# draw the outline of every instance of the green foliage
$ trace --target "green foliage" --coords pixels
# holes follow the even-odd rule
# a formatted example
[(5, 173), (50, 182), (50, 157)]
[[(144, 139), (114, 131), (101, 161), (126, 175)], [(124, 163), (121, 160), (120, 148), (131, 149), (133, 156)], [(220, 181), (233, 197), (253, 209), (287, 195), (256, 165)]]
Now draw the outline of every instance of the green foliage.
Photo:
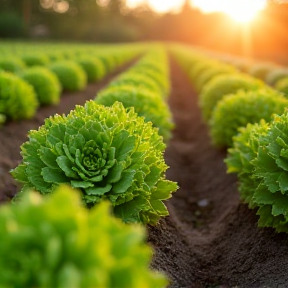
[(167, 53), (162, 46), (156, 46), (152, 49), (139, 60), (130, 70), (135, 75), (144, 75), (148, 77), (153, 80), (158, 86), (162, 96), (168, 96), (170, 92), (169, 69), (168, 64)]
[(133, 86), (138, 88), (139, 89), (144, 88), (149, 89), (149, 90), (159, 94), (161, 96), (163, 92), (155, 80), (146, 75), (137, 73), (132, 71), (128, 72), (124, 73), (118, 77), (109, 84), (110, 87), (113, 87), (123, 85)]
[(87, 81), (87, 77), (84, 71), (79, 64), (75, 63), (76, 62), (65, 60), (67, 61), (61, 61), (53, 63), (49, 66), (48, 67), (52, 72), (56, 74), (60, 82), (62, 87), (64, 90), (73, 91), (78, 91), (82, 90), (86, 87)]
[(233, 137), (233, 146), (228, 149), (228, 154), (225, 160), (227, 167), (227, 173), (237, 173), (239, 185), (238, 189), (239, 189), (241, 200), (248, 204), (250, 208), (255, 208), (255, 204), (253, 200), (254, 193), (259, 184), (259, 180), (254, 177), (253, 178), (254, 166), (252, 162), (256, 157), (258, 152), (259, 144), (260, 146), (259, 140), (261, 135), (265, 135), (267, 133), (269, 126), (263, 119), (259, 123), (249, 124), (245, 127), (239, 128), (239, 133)]
[(281, 232), (282, 231), (288, 232), (288, 217), (287, 213), (288, 201), (288, 187), (287, 183), (288, 175), (288, 163), (287, 159), (288, 151), (288, 114), (286, 112), (280, 116), (275, 116), (266, 134), (261, 137), (257, 155), (253, 163), (255, 167), (253, 175), (258, 179), (260, 183), (255, 192), (253, 200), (260, 207), (257, 213), (260, 217), (259, 224), (261, 226), (270, 226), (275, 227), (277, 231)]
[(259, 218), (258, 225), (261, 227), (273, 227), (279, 232), (288, 232), (288, 217), (287, 213), (288, 201), (288, 187), (287, 183), (288, 175), (288, 124), (288, 111), (280, 116), (276, 115), (269, 125), (263, 122), (258, 125), (256, 124), (241, 130), (241, 134), (234, 138), (234, 143), (233, 148), (229, 149), (229, 155), (226, 161), (228, 168), (228, 172), (237, 172), (241, 189), (240, 193), (244, 201), (248, 203), (250, 207), (257, 207)]
[(202, 59), (202, 57), (199, 57), (198, 61), (194, 62), (189, 69), (188, 75), (191, 80), (192, 84), (194, 81), (198, 81), (196, 80), (201, 77), (202, 73), (206, 73), (204, 72), (207, 71), (207, 69), (211, 68), (211, 65), (215, 65), (215, 63), (213, 60), (212, 62), (206, 59)]
[(151, 121), (154, 127), (159, 128), (159, 134), (162, 135), (165, 141), (169, 140), (171, 136), (171, 130), (174, 126), (172, 122), (172, 116), (168, 106), (158, 94), (149, 90), (145, 88), (139, 88), (132, 86), (121, 86), (114, 87), (109, 87), (100, 92), (94, 100), (98, 103), (107, 106), (111, 106), (117, 101), (121, 102), (125, 108), (134, 107), (135, 112), (140, 116), (144, 117), (146, 122)]
[(285, 97), (287, 97), (288, 99), (288, 75), (287, 77), (279, 79), (275, 84), (275, 89), (283, 93)]
[(61, 91), (61, 85), (56, 75), (48, 69), (43, 67), (33, 67), (24, 70), (19, 76), (24, 80), (33, 86), (39, 101), (41, 105), (46, 105), (55, 104), (59, 103)]
[(25, 63), (28, 67), (35, 66), (44, 66), (48, 65), (50, 61), (48, 56), (47, 56), (43, 53), (36, 53), (30, 54), (24, 54), (21, 58)]
[(105, 67), (102, 61), (94, 57), (90, 57), (86, 56), (78, 59), (76, 59), (76, 63), (77, 63), (82, 67), (86, 74), (88, 82), (93, 82), (101, 80), (105, 75), (106, 74)]
[(97, 55), (97, 58), (101, 61), (104, 66), (105, 71), (110, 72), (114, 69), (116, 65), (115, 60), (112, 56), (107, 54), (103, 54), (101, 55)]
[(20, 78), (10, 73), (6, 72), (0, 72), (0, 113), (1, 113), (7, 116), (7, 118), (15, 120), (32, 118), (35, 114), (39, 104), (34, 90), (32, 86)]
[(26, 66), (24, 62), (19, 58), (13, 58), (8, 56), (7, 58), (0, 58), (0, 69), (4, 70), (8, 72), (16, 73), (21, 71), (25, 69)]
[(217, 104), (213, 112), (209, 123), (212, 140), (216, 146), (231, 147), (233, 142), (232, 137), (237, 134), (240, 127), (244, 127), (249, 123), (256, 123), (263, 119), (269, 122), (273, 114), (282, 114), (288, 105), (288, 99), (271, 89), (258, 89), (260, 90), (248, 91), (239, 91), (235, 94), (227, 95)]
[(163, 155), (165, 144), (151, 123), (145, 123), (143, 117), (138, 117), (132, 108), (126, 111), (122, 104), (118, 102), (111, 107), (107, 107), (98, 104), (93, 101), (88, 101), (85, 106), (78, 106), (66, 116), (56, 115), (45, 120), (45, 124), (36, 131), (29, 131), (29, 140), (21, 146), (23, 161), (12, 173), (13, 177), (17, 180), (24, 183), (23, 192), (28, 186), (44, 194), (50, 193), (61, 183), (68, 183), (74, 188), (81, 189), (84, 201), (90, 207), (104, 199), (108, 199), (112, 204), (115, 215), (122, 218), (124, 222), (139, 222), (156, 224), (160, 217), (168, 215), (168, 211), (162, 201), (171, 197), (171, 193), (177, 189), (176, 183), (165, 180), (165, 172), (168, 167), (165, 163)]
[(143, 69), (143, 67), (141, 67), (141, 71), (137, 66), (137, 69), (134, 69), (134, 73), (138, 75), (143, 75), (148, 77), (154, 81), (157, 85), (158, 86), (160, 91), (161, 91), (161, 95), (166, 96), (168, 96), (170, 92), (170, 87), (169, 78), (167, 74), (162, 72), (158, 72), (155, 70), (147, 68)]
[(152, 254), (152, 249), (145, 243), (146, 233), (143, 227), (136, 225), (126, 225), (110, 215), (108, 202), (104, 202), (89, 211), (82, 204), (79, 196), (75, 190), (63, 185), (52, 194), (45, 197), (41, 196), (35, 192), (28, 191), (20, 202), (13, 205), (3, 205), (0, 209), (0, 235), (1, 239), (0, 252), (0, 287), (5, 288), (16, 287), (63, 288), (86, 288), (90, 287), (113, 288), (142, 287), (163, 288), (168, 284), (165, 276), (159, 273), (151, 271), (149, 267)]
[(237, 72), (237, 71), (233, 66), (221, 64), (217, 65), (214, 64), (213, 66), (208, 68), (208, 67), (193, 81), (194, 87), (198, 90), (196, 91), (201, 91), (210, 80), (217, 76), (225, 74), (225, 75)]
[(219, 101), (226, 95), (234, 93), (240, 90), (245, 90), (245, 91), (258, 89), (259, 88), (264, 87), (264, 83), (261, 81), (240, 73), (235, 74), (227, 75), (222, 75), (215, 77), (210, 81), (206, 85), (201, 92), (199, 96), (199, 104), (202, 111), (203, 118), (207, 121), (210, 119), (212, 112), (218, 101)]
[(247, 72), (252, 76), (260, 79), (264, 81), (267, 77), (268, 74), (275, 69), (276, 65), (277, 64), (272, 63), (260, 62), (258, 63), (256, 63), (252, 64)]

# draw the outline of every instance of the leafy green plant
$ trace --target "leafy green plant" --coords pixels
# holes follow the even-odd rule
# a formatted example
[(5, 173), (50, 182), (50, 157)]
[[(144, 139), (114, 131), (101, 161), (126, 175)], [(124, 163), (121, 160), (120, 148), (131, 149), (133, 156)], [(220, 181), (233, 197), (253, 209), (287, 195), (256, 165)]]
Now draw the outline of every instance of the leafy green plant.
[(150, 90), (162, 96), (163, 92), (161, 88), (154, 79), (150, 78), (149, 76), (137, 73), (132, 72), (134, 71), (129, 71), (118, 77), (109, 84), (110, 87), (113, 87), (123, 85), (127, 85), (136, 87), (140, 89), (145, 88)]
[(267, 75), (277, 67), (276, 64), (267, 62), (260, 62), (256, 63), (252, 63), (247, 72), (252, 76), (260, 79), (264, 81), (267, 77)]
[(249, 126), (241, 131), (241, 134), (234, 138), (234, 145), (229, 151), (229, 155), (226, 161), (228, 168), (228, 172), (237, 172), (241, 188), (240, 192), (244, 201), (248, 203), (251, 208), (256, 207), (259, 218), (258, 225), (261, 227), (273, 227), (279, 232), (288, 232), (288, 219), (287, 212), (288, 194), (287, 181), (288, 165), (287, 160), (288, 148), (288, 113), (287, 111), (280, 116), (276, 115), (269, 124), (262, 123)]
[(43, 67), (33, 67), (27, 69), (18, 75), (21, 77), (21, 78), (33, 86), (39, 101), (41, 105), (46, 105), (55, 104), (59, 103), (61, 91), (61, 85), (56, 75), (48, 69)]
[(164, 72), (161, 73), (156, 71), (152, 69), (142, 69), (141, 67), (141, 71), (138, 66), (136, 69), (133, 69), (133, 73), (135, 73), (135, 75), (143, 75), (149, 77), (149, 78), (154, 80), (158, 86), (160, 91), (161, 91), (161, 95), (166, 96), (168, 96), (170, 92), (170, 84), (168, 74)]
[(194, 85), (197, 90), (197, 91), (201, 91), (210, 80), (217, 76), (222, 75), (229, 75), (229, 74), (237, 72), (237, 71), (233, 66), (221, 64), (217, 65), (214, 64), (213, 66), (208, 68), (208, 67), (203, 71), (202, 72), (193, 82)]
[(48, 56), (47, 56), (43, 53), (36, 53), (30, 54), (24, 54), (21, 58), (25, 63), (28, 67), (35, 66), (45, 66), (49, 64), (50, 60)]
[(274, 88), (279, 91), (283, 93), (285, 97), (287, 97), (288, 99), (288, 75), (286, 78), (282, 78), (278, 80), (275, 84), (275, 87)]
[(239, 127), (239, 133), (233, 137), (233, 143), (232, 147), (228, 149), (228, 154), (225, 160), (224, 160), (227, 166), (227, 173), (236, 173), (238, 178), (238, 188), (240, 195), (241, 200), (248, 204), (250, 208), (255, 208), (256, 204), (254, 203), (253, 198), (255, 191), (259, 184), (259, 180), (253, 176), (254, 166), (252, 162), (257, 156), (258, 150), (260, 143), (259, 141), (261, 136), (266, 134), (270, 125), (262, 119), (259, 123), (251, 124), (250, 123), (245, 127)]
[(165, 144), (151, 123), (146, 123), (143, 117), (138, 117), (133, 108), (126, 111), (122, 104), (117, 102), (111, 107), (106, 107), (89, 100), (84, 106), (78, 106), (66, 116), (56, 115), (45, 120), (45, 124), (36, 131), (29, 131), (29, 140), (21, 146), (23, 162), (11, 172), (14, 178), (24, 184), (23, 191), (27, 188), (33, 188), (43, 194), (50, 193), (61, 183), (68, 183), (74, 188), (80, 188), (83, 194), (83, 199), (90, 207), (104, 199), (108, 199), (112, 203), (114, 214), (122, 218), (124, 222), (139, 222), (156, 224), (161, 216), (165, 216), (169, 214), (162, 201), (171, 197), (171, 193), (177, 189), (177, 184), (165, 179), (165, 172), (168, 167), (165, 163), (163, 155)]
[(20, 78), (16, 76), (11, 73), (2, 71), (0, 74), (0, 113), (4, 114), (8, 118), (13, 120), (26, 119), (32, 118), (34, 116), (39, 105), (35, 92), (32, 86)]
[(234, 93), (241, 89), (246, 91), (251, 90), (255, 90), (259, 88), (264, 87), (264, 82), (240, 73), (236, 73), (229, 75), (222, 75), (214, 77), (203, 89), (199, 95), (199, 104), (202, 111), (203, 119), (207, 121), (210, 119), (212, 112), (218, 101), (219, 101), (226, 95)]
[(87, 77), (84, 71), (79, 64), (75, 63), (76, 62), (65, 60), (67, 61), (61, 61), (53, 63), (47, 67), (52, 71), (52, 72), (56, 74), (60, 82), (62, 87), (64, 90), (73, 91), (78, 91), (82, 90), (86, 87), (87, 81)]
[(137, 225), (126, 225), (109, 214), (110, 205), (106, 202), (101, 203), (89, 211), (82, 204), (76, 190), (64, 185), (59, 187), (55, 193), (44, 197), (33, 191), (27, 192), (20, 202), (13, 205), (4, 205), (0, 207), (0, 235), (1, 239), (0, 252), (0, 287), (5, 288), (16, 287), (63, 288), (85, 288), (90, 287), (113, 288), (141, 287), (164, 288), (169, 283), (164, 275), (149, 269), (152, 253), (152, 249), (145, 242), (147, 236), (144, 227)]
[(235, 94), (227, 95), (217, 104), (213, 112), (209, 123), (212, 140), (216, 146), (231, 147), (233, 142), (232, 137), (237, 134), (240, 127), (244, 127), (249, 123), (256, 123), (263, 119), (269, 122), (274, 114), (282, 114), (288, 106), (288, 99), (271, 89), (258, 89), (260, 90), (248, 91), (239, 91)]
[(269, 127), (267, 133), (260, 138), (261, 144), (258, 149), (257, 157), (252, 161), (255, 168), (253, 175), (258, 179), (260, 183), (255, 192), (253, 199), (256, 204), (260, 207), (257, 213), (260, 217), (259, 224), (261, 226), (275, 227), (278, 232), (288, 232), (288, 217), (287, 213), (288, 187), (287, 189), (288, 165), (287, 157), (288, 151), (288, 124), (288, 114), (287, 111), (280, 116), (275, 116)]
[(171, 136), (171, 131), (174, 126), (172, 122), (172, 116), (168, 106), (158, 94), (149, 90), (145, 88), (138, 88), (133, 86), (122, 85), (114, 87), (109, 87), (99, 92), (94, 100), (98, 103), (107, 106), (111, 106), (117, 101), (121, 102), (125, 108), (134, 107), (135, 112), (140, 116), (144, 117), (146, 122), (151, 121), (154, 127), (157, 127), (159, 130), (159, 134), (162, 135), (165, 141), (168, 141)]
[(25, 64), (21, 59), (16, 57), (14, 58), (8, 56), (7, 58), (0, 58), (0, 69), (1, 69), (8, 72), (16, 73), (21, 71), (25, 69), (26, 65)]
[(88, 82), (93, 82), (101, 80), (105, 75), (106, 74), (105, 67), (103, 63), (103, 62), (96, 58), (92, 57), (84, 56), (86, 57), (81, 57), (75, 60), (76, 62), (77, 63), (82, 67), (86, 74)]
[(98, 55), (97, 56), (97, 57), (103, 64), (105, 68), (105, 71), (110, 72), (114, 69), (116, 65), (115, 60), (111, 55), (105, 54), (100, 55), (102, 54)]

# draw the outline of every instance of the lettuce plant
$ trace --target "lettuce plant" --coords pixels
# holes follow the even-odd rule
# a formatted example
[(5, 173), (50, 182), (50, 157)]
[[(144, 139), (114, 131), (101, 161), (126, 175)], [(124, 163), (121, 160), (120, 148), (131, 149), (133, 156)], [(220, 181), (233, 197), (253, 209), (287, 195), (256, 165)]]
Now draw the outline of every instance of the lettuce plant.
[(61, 91), (61, 85), (56, 75), (48, 69), (44, 67), (33, 67), (24, 70), (19, 76), (24, 80), (33, 86), (35, 92), (38, 98), (40, 104), (45, 105), (55, 104), (59, 103)]
[(77, 63), (82, 67), (86, 74), (88, 82), (93, 82), (101, 80), (105, 75), (106, 71), (105, 72), (105, 67), (102, 61), (94, 57), (90, 57), (86, 56), (85, 57), (81, 57), (75, 60), (76, 62)]
[(87, 77), (84, 71), (79, 64), (76, 63), (72, 61), (66, 60), (67, 61), (62, 61), (56, 62), (48, 66), (48, 67), (52, 72), (56, 74), (60, 82), (63, 89), (63, 90), (74, 91), (78, 91), (82, 90), (86, 87), (87, 81)]
[(21, 58), (25, 63), (28, 67), (35, 66), (45, 66), (49, 64), (50, 60), (48, 56), (47, 56), (43, 53), (36, 53), (30, 54), (24, 54)]
[(233, 142), (232, 137), (238, 133), (239, 127), (244, 127), (249, 123), (256, 123), (263, 119), (267, 121), (271, 120), (273, 114), (282, 114), (288, 105), (288, 99), (283, 96), (274, 90), (270, 89), (260, 89), (246, 92), (244, 91), (238, 91), (237, 93), (225, 96), (215, 107), (209, 122), (212, 140), (215, 145), (221, 147), (231, 147)]
[(121, 102), (125, 108), (134, 107), (135, 112), (140, 116), (144, 117), (146, 122), (151, 121), (154, 127), (157, 127), (159, 130), (159, 134), (162, 135), (165, 141), (169, 140), (171, 136), (171, 131), (174, 126), (172, 122), (172, 116), (168, 106), (158, 94), (149, 90), (145, 88), (137, 88), (133, 86), (122, 85), (115, 87), (109, 87), (100, 92), (94, 100), (98, 103), (107, 106), (111, 106), (117, 101)]
[(0, 61), (0, 69), (1, 69), (8, 72), (16, 73), (21, 71), (25, 69), (26, 66), (24, 60), (23, 62), (20, 58), (14, 57), (16, 58), (10, 56), (10, 57), (5, 58), (1, 58)]
[(277, 67), (276, 64), (267, 62), (258, 62), (260, 63), (255, 63), (250, 66), (247, 72), (254, 77), (258, 78), (264, 81), (267, 77), (267, 75)]
[(16, 76), (11, 73), (2, 71), (0, 74), (0, 113), (4, 114), (8, 118), (13, 120), (26, 119), (32, 118), (34, 116), (39, 105), (35, 92), (32, 86), (20, 78)]
[(257, 208), (257, 215), (259, 215), (258, 225), (261, 227), (273, 227), (279, 232), (288, 232), (288, 218), (287, 214), (288, 198), (288, 189), (287, 183), (288, 171), (287, 167), (288, 141), (288, 113), (286, 112), (280, 116), (276, 115), (272, 121), (268, 124), (264, 122), (249, 126), (245, 129), (241, 129), (241, 133), (236, 137), (234, 137), (234, 144), (232, 148), (228, 150), (229, 154), (226, 160), (228, 172), (234, 172), (238, 173), (239, 183), (241, 198), (253, 208)]
[(213, 110), (216, 106), (217, 102), (221, 100), (225, 95), (236, 93), (239, 90), (245, 90), (245, 91), (258, 89), (259, 88), (264, 87), (264, 82), (240, 73), (236, 73), (229, 75), (220, 75), (215, 77), (210, 81), (204, 87), (199, 95), (199, 104), (202, 111), (203, 119), (207, 121), (210, 119)]
[(0, 207), (0, 235), (1, 239), (0, 252), (0, 287), (5, 288), (35, 287), (42, 288), (86, 288), (90, 287), (113, 288), (141, 287), (154, 288), (164, 288), (169, 283), (164, 275), (149, 269), (152, 252), (151, 247), (146, 244), (146, 232), (143, 226), (135, 225), (127, 225), (110, 215), (110, 206), (107, 202), (103, 202), (89, 211), (82, 205), (79, 195), (75, 190), (64, 185), (57, 188), (54, 194), (44, 197), (33, 191), (27, 192), (20, 202), (13, 205), (6, 204)]
[(215, 64), (211, 67), (205, 69), (193, 82), (194, 86), (197, 90), (197, 91), (201, 91), (210, 80), (217, 76), (225, 74), (226, 75), (228, 75), (237, 72), (237, 71), (234, 67), (229, 65), (225, 65), (221, 63), (217, 65)]
[(162, 201), (171, 197), (171, 193), (177, 189), (176, 183), (166, 180), (164, 173), (168, 167), (165, 163), (163, 155), (165, 144), (151, 123), (146, 123), (143, 117), (139, 117), (132, 108), (126, 111), (122, 104), (117, 102), (111, 107), (106, 107), (89, 100), (84, 106), (78, 106), (66, 116), (56, 115), (45, 120), (45, 124), (36, 131), (30, 131), (28, 141), (21, 146), (23, 161), (12, 173), (15, 179), (24, 183), (23, 189), (32, 188), (44, 194), (50, 193), (61, 183), (68, 183), (74, 188), (80, 188), (83, 194), (83, 199), (89, 208), (104, 199), (108, 199), (112, 203), (114, 214), (127, 222), (139, 222), (156, 224), (161, 216), (165, 216), (169, 214)]
[(165, 97), (169, 95), (170, 91), (170, 84), (168, 74), (163, 72), (161, 73), (156, 71), (152, 69), (147, 68), (145, 69), (141, 68), (141, 71), (139, 68), (141, 67), (137, 67), (137, 69), (133, 69), (133, 73), (134, 73), (141, 76), (142, 75), (149, 77), (149, 78), (154, 80), (158, 86), (161, 92), (161, 95), (165, 96)]
[(280, 92), (284, 94), (284, 96), (288, 98), (288, 76), (279, 80), (275, 83), (275, 89)]
[(288, 187), (287, 183), (288, 175), (288, 162), (287, 158), (288, 152), (288, 114), (287, 111), (280, 116), (275, 116), (266, 134), (261, 137), (261, 145), (259, 146), (257, 156), (253, 162), (255, 169), (253, 175), (258, 178), (260, 183), (255, 192), (254, 197), (254, 202), (260, 207), (257, 213), (260, 217), (261, 222), (260, 223), (261, 226), (270, 226), (275, 227), (278, 232), (283, 231), (288, 232), (288, 217), (287, 213), (288, 201)]
[(238, 188), (240, 195), (241, 200), (248, 204), (251, 209), (257, 207), (253, 200), (254, 193), (259, 184), (259, 180), (253, 176), (254, 166), (252, 161), (256, 158), (258, 151), (259, 146), (263, 143), (263, 139), (260, 145), (260, 137), (266, 134), (270, 125), (263, 120), (262, 119), (259, 123), (249, 124), (245, 127), (239, 128), (239, 133), (233, 137), (233, 143), (232, 147), (228, 149), (228, 154), (225, 160), (224, 160), (227, 166), (227, 173), (236, 173), (238, 178)]
[(161, 88), (154, 79), (150, 78), (149, 76), (131, 71), (128, 72), (124, 73), (118, 77), (109, 84), (110, 88), (111, 86), (128, 85), (133, 86), (139, 88), (145, 88), (150, 90), (163, 96), (163, 92)]

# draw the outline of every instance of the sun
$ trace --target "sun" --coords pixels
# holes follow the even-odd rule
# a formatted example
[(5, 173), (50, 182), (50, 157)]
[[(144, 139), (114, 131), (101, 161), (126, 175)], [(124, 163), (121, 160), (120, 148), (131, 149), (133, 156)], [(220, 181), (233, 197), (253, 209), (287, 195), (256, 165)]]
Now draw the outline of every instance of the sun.
[[(218, 12), (222, 12), (229, 16), (234, 20), (241, 23), (248, 23), (254, 19), (257, 15), (259, 11), (263, 10), (267, 4), (267, 0), (190, 0), (191, 5), (200, 9), (203, 13)], [(185, 2), (185, 0), (126, 0), (126, 5), (132, 9), (140, 4), (146, 4), (152, 9), (156, 12), (160, 13), (164, 13), (170, 11), (176, 12), (181, 10), (181, 8)]]
[(234, 20), (241, 23), (248, 23), (252, 21), (256, 17), (259, 12), (265, 8), (267, 4), (266, 0), (226, 0), (192, 0), (193, 6), (197, 7), (206, 13), (215, 12), (222, 12), (229, 16)]

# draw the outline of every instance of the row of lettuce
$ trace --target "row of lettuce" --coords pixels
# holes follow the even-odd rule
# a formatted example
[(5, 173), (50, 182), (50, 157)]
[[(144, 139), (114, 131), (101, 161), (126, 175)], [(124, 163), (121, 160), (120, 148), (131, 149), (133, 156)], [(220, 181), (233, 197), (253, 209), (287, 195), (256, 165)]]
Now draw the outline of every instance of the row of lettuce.
[[(287, 94), (276, 89), (280, 82), (265, 82), (258, 77), (254, 77), (237, 62), (224, 62), (200, 50), (175, 45), (171, 49), (187, 73), (198, 94), (198, 102), (202, 113), (203, 119), (208, 125), (213, 144), (218, 148), (227, 149), (227, 156), (225, 160), (228, 173), (236, 173), (238, 177), (240, 197), (251, 208), (255, 208), (259, 216), (258, 227), (272, 227), (279, 232), (288, 232), (288, 109), (288, 103)], [(281, 81), (286, 81), (288, 76), (281, 78), (275, 71), (270, 73), (270, 81), (273, 75)], [(250, 71), (254, 69), (250, 65)]]
[(136, 44), (132, 45), (120, 45), (115, 46), (87, 45), (49, 44), (32, 46), (32, 44), (3, 42), (5, 44), (1, 46), (0, 67), (0, 124), (8, 120), (30, 119), (34, 116), (39, 106), (46, 105), (55, 105), (59, 103), (63, 91), (81, 91), (90, 83), (97, 82), (113, 70), (144, 52), (146, 48), (145, 45)]
[(166, 101), (170, 90), (167, 55), (163, 47), (153, 46), (137, 63), (114, 79), (111, 83), (83, 106), (78, 105), (66, 116), (55, 115), (46, 119), (44, 124), (37, 130), (30, 130), (28, 141), (21, 146), (22, 162), (10, 172), (16, 180), (21, 183), (22, 189), (12, 203), (0, 207), (0, 233), (1, 237), (0, 254), (0, 286), (5, 288), (16, 287), (76, 287), (123, 288), (132, 287), (163, 288), (168, 286), (167, 276), (150, 268), (153, 251), (147, 243), (145, 224), (156, 225), (162, 216), (169, 214), (163, 201), (168, 199), (177, 188), (177, 183), (167, 180), (165, 174), (168, 167), (164, 159), (164, 151), (171, 136), (172, 118)]

